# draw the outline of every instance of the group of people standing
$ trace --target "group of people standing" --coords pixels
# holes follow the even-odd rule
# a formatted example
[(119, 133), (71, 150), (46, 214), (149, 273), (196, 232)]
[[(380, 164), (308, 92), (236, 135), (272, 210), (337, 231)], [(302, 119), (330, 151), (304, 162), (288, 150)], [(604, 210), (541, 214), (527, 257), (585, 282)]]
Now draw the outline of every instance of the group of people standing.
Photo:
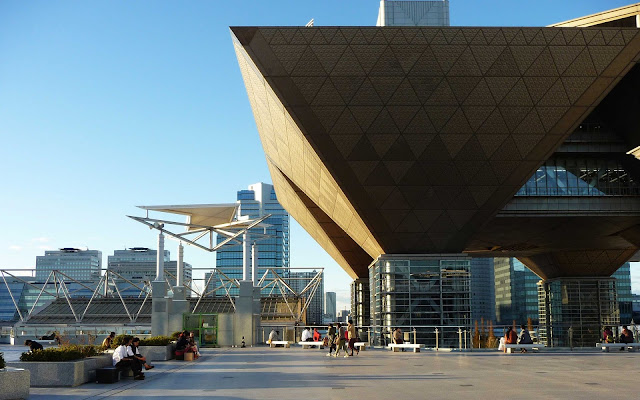
[[(358, 338), (356, 330), (352, 320), (349, 320), (346, 327), (340, 323), (336, 323), (336, 327), (331, 322), (328, 326), (328, 330), (324, 345), (329, 347), (329, 351), (327, 357), (333, 356), (338, 357), (341, 350), (345, 353), (344, 358), (353, 356), (355, 351), (356, 355), (359, 354), (359, 349), (355, 348), (355, 344), (358, 340)], [(350, 355), (348, 349), (352, 350)], [(333, 350), (336, 352), (332, 354)]]

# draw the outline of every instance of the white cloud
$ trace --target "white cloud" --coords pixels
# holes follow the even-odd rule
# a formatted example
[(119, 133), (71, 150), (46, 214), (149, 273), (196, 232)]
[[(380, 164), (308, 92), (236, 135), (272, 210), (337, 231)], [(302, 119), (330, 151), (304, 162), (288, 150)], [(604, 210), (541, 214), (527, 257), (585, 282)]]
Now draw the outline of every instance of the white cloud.
[(41, 245), (37, 247), (39, 248), (37, 249), (46, 250), (52, 250), (53, 248), (51, 246)]
[(38, 238), (34, 238), (30, 241), (34, 242), (43, 243), (47, 243), (51, 240), (49, 238), (45, 237), (39, 237)]
[(18, 245), (10, 245), (9, 248), (9, 250), (18, 251), (22, 250), (22, 247)]

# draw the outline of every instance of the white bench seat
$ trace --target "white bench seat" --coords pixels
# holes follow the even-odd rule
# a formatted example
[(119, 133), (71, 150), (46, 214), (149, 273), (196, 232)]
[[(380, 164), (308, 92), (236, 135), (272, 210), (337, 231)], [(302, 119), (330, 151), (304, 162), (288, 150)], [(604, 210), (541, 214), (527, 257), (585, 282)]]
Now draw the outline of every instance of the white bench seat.
[(414, 354), (415, 353), (420, 352), (420, 348), (424, 347), (423, 346), (422, 344), (403, 343), (401, 344), (389, 344), (387, 347), (394, 352), (396, 352), (400, 351), (400, 349), (406, 348), (413, 349)]
[(634, 350), (640, 348), (640, 343), (598, 343), (597, 342), (596, 347), (600, 347), (603, 351), (608, 352), (610, 348), (624, 349), (628, 349), (630, 351), (636, 351)]
[(365, 342), (355, 342), (354, 345), (355, 348), (359, 348), (359, 350), (366, 350), (367, 343)]
[(316, 347), (320, 349), (323, 349), (324, 347), (323, 342), (319, 341), (320, 342), (309, 341), (311, 342), (301, 342), (303, 341), (297, 343), (302, 346), (303, 349), (306, 349), (312, 347)]
[(530, 350), (543, 348), (547, 346), (544, 344), (505, 344), (506, 352), (508, 354), (512, 354), (513, 350), (526, 349)]
[[(277, 345), (281, 345), (286, 348), (290, 348), (290, 346), (292, 342), (290, 341), (281, 341), (273, 340), (275, 341), (271, 341), (270, 346), (272, 348), (276, 347)], [(265, 344), (269, 344), (268, 340)]]

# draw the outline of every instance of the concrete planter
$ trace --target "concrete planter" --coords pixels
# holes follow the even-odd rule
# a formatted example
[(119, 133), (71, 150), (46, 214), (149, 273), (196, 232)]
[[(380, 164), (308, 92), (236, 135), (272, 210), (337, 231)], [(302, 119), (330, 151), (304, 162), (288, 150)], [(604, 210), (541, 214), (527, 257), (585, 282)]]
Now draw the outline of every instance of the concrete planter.
[(22, 362), (24, 361), (8, 363), (13, 367), (20, 368), (30, 371), (31, 375), (31, 386), (36, 387), (74, 387), (90, 381), (95, 381), (95, 369), (112, 365), (111, 355), (103, 355), (74, 361), (52, 362)]
[(30, 381), (30, 371), (23, 369), (19, 369), (8, 367), (4, 369), (0, 369), (0, 400), (27, 399), (29, 395)]
[(140, 354), (144, 356), (149, 362), (156, 361), (164, 361), (173, 359), (175, 357), (174, 355), (175, 343), (171, 343), (165, 346), (140, 346), (139, 349)]

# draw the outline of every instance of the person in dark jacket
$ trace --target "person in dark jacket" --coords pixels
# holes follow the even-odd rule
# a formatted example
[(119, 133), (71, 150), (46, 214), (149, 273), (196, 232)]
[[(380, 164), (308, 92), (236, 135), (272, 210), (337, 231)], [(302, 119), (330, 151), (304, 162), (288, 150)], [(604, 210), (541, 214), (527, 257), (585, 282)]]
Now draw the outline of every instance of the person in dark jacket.
[[(521, 329), (520, 333), (518, 337), (518, 344), (533, 344), (533, 342), (529, 332), (525, 325), (521, 325), (520, 327)], [(526, 348), (522, 348), (521, 351), (523, 353), (527, 352)]]
[(176, 350), (179, 351), (185, 351), (189, 344), (189, 331), (185, 331), (180, 334), (180, 335), (176, 344)]
[(39, 343), (33, 340), (25, 340), (24, 344), (25, 346), (29, 346), (31, 352), (39, 350), (43, 350), (43, 346)]

